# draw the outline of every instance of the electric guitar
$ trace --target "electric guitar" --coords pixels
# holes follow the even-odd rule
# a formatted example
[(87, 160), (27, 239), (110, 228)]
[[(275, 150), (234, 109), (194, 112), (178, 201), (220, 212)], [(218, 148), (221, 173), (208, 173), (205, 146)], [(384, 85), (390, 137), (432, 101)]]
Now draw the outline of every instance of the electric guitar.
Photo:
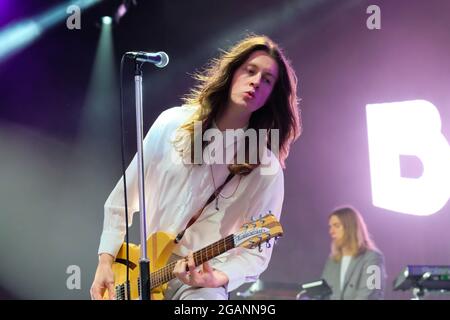
[[(283, 235), (282, 227), (273, 214), (269, 214), (242, 225), (239, 231), (224, 238), (198, 251), (193, 253), (195, 265), (198, 266), (211, 259), (234, 248), (241, 247), (252, 249), (258, 247), (261, 251), (261, 245), (266, 242), (266, 246), (271, 247), (268, 241), (272, 238), (276, 239)], [(159, 300), (163, 299), (163, 295), (169, 281), (175, 278), (173, 272), (176, 262), (167, 263), (176, 244), (174, 236), (164, 232), (156, 232), (149, 237), (147, 241), (147, 254), (150, 260), (150, 270), (156, 270), (150, 273), (150, 295), (152, 300)], [(127, 262), (126, 257), (126, 242), (121, 247), (115, 260), (112, 266), (115, 282), (116, 300), (139, 299), (140, 293), (139, 265), (140, 251), (140, 246), (133, 244), (129, 244), (129, 282), (127, 287), (126, 282)], [(104, 298), (109, 295), (105, 291)]]

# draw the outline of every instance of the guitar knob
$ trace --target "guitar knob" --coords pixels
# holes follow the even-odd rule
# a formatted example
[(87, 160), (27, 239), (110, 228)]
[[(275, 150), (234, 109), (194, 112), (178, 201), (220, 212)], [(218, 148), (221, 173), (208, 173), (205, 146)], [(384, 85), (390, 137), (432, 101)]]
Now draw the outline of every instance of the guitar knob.
[(261, 247), (261, 244), (259, 244), (258, 247), (258, 251), (261, 253), (263, 251)]
[(266, 244), (266, 248), (271, 248), (271, 245), (269, 241), (267, 241)]

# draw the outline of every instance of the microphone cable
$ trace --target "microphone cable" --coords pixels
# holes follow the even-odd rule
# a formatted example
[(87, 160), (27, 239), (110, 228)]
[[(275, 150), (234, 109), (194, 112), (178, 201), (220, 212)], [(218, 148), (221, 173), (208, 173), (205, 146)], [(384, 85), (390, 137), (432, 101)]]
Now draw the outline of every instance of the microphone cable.
[(125, 214), (125, 231), (126, 253), (126, 284), (125, 282), (126, 290), (125, 289), (126, 295), (125, 299), (130, 301), (130, 295), (129, 272), (129, 234), (128, 211), (127, 190), (126, 175), (125, 152), (125, 139), (124, 116), (124, 108), (123, 85), (123, 67), (125, 58), (125, 54), (121, 57), (120, 72), (120, 110), (121, 142), (121, 151), (122, 171), (124, 190)]

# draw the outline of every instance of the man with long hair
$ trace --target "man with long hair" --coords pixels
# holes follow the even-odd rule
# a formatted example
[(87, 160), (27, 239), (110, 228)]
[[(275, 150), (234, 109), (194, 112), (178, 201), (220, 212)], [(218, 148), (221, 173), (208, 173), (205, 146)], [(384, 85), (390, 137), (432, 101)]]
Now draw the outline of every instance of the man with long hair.
[[(147, 229), (150, 234), (160, 231), (181, 235), (172, 256), (175, 266), (173, 272), (176, 278), (170, 281), (165, 294), (165, 299), (227, 299), (229, 292), (246, 282), (256, 281), (260, 274), (267, 268), (273, 248), (264, 245), (259, 249), (234, 248), (196, 268), (192, 253), (237, 231), (242, 224), (269, 211), (279, 219), (284, 195), (284, 184), (283, 171), (291, 143), (297, 139), (301, 131), (297, 93), (297, 80), (294, 70), (277, 44), (267, 37), (251, 35), (245, 38), (209, 64), (203, 72), (196, 75), (199, 84), (186, 96), (184, 106), (167, 109), (157, 118), (144, 139), (144, 171), (147, 210), (149, 214)], [(98, 252), (99, 262), (91, 291), (92, 299), (100, 299), (108, 289), (110, 298), (114, 296), (114, 276), (111, 266), (123, 241), (125, 229), (123, 190), (123, 183), (120, 179), (105, 203), (104, 227)], [(137, 163), (135, 156), (126, 172), (129, 213), (138, 212)], [(253, 143), (246, 134), (235, 136), (233, 140), (217, 138), (217, 134), (232, 131), (266, 131), (266, 135), (256, 135), (257, 151), (249, 145)], [(230, 156), (222, 163), (216, 154), (222, 151)], [(214, 141), (203, 138), (208, 131), (214, 131)], [(213, 143), (222, 147), (211, 151)], [(239, 157), (238, 152), (244, 148), (244, 156)], [(196, 128), (200, 128), (200, 136)]]
[(368, 232), (367, 227), (361, 214), (355, 209), (351, 207), (343, 207), (333, 211), (329, 216), (329, 230), (332, 241), (331, 244), (331, 254), (325, 265), (322, 276), (330, 286), (332, 290), (331, 300), (369, 300), (382, 299), (384, 295), (385, 277), (384, 257), (371, 238)]

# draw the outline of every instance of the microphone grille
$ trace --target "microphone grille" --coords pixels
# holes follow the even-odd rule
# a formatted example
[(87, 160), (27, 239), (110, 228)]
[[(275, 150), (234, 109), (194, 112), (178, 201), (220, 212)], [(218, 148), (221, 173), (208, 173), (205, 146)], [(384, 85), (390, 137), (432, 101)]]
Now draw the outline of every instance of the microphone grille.
[(161, 59), (161, 61), (156, 64), (155, 65), (160, 68), (162, 68), (168, 65), (169, 61), (169, 56), (164, 52), (162, 51), (158, 52), (158, 53)]

